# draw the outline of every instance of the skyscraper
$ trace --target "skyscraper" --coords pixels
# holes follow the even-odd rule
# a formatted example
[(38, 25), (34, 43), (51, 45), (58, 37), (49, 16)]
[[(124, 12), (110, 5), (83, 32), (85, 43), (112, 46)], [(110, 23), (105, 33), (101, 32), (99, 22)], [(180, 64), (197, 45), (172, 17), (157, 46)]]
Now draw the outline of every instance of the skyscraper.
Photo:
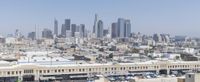
[(122, 18), (118, 18), (118, 22), (117, 27), (118, 37), (121, 38), (130, 37), (131, 33), (131, 25), (130, 20), (127, 20)]
[(130, 20), (125, 20), (125, 24), (124, 35), (126, 37), (130, 37), (131, 33), (131, 25)]
[(32, 39), (30, 40), (35, 40), (36, 38), (36, 32), (32, 32), (28, 33), (28, 38)]
[(80, 24), (80, 35), (81, 37), (85, 37), (85, 25), (84, 24)]
[(103, 32), (103, 36), (107, 36), (109, 34), (109, 30), (108, 29), (104, 29)]
[(103, 21), (101, 20), (99, 20), (98, 23), (96, 30), (96, 34), (97, 38), (102, 38), (103, 36)]
[(117, 23), (112, 23), (111, 30), (111, 36), (112, 38), (116, 38), (118, 36), (118, 32), (117, 28), (118, 30)]
[(80, 26), (78, 24), (75, 29), (74, 36), (74, 37), (79, 38), (80, 38)]
[(103, 21), (98, 19), (98, 15), (96, 14), (95, 13), (95, 17), (93, 29), (93, 33), (95, 34), (96, 38), (102, 38), (103, 36)]
[(76, 24), (72, 24), (71, 27), (71, 32), (73, 34), (71, 34), (73, 38), (75, 36), (75, 32), (78, 30), (76, 30), (77, 28)]
[(95, 17), (93, 29), (93, 33), (97, 34), (96, 33), (97, 31), (96, 30), (98, 22), (98, 16), (99, 15), (95, 14)]
[(170, 35), (168, 34), (160, 34), (160, 35), (162, 39), (162, 41), (167, 43), (170, 42)]
[(154, 34), (153, 36), (153, 40), (156, 42), (162, 42), (162, 38), (160, 34)]
[(66, 37), (66, 31), (65, 24), (62, 24), (61, 31), (61, 35), (62, 37)]
[(70, 30), (71, 20), (69, 19), (65, 19), (65, 26), (66, 30)]
[(124, 34), (125, 24), (125, 20), (122, 18), (118, 18), (118, 37), (120, 38), (124, 38)]
[(66, 37), (66, 31), (68, 31), (69, 32), (71, 28), (70, 29), (71, 25), (71, 20), (69, 19), (65, 19), (65, 21), (63, 25), (62, 23), (61, 34), (63, 37)]
[(58, 22), (55, 18), (54, 23), (54, 35), (58, 36)]
[(80, 30), (80, 26), (78, 25), (76, 25), (76, 26), (75, 30), (76, 28), (75, 32), (79, 32)]
[(49, 29), (45, 28), (42, 32), (42, 38), (52, 39), (53, 37), (52, 31)]

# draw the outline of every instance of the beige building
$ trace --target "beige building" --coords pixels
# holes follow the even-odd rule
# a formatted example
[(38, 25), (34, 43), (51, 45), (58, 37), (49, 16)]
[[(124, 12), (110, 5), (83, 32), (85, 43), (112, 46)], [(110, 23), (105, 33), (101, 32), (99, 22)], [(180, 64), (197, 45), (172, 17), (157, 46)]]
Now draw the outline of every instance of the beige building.
[(187, 74), (186, 74), (185, 78), (186, 76), (185, 81), (186, 82), (200, 82), (200, 73), (189, 73)]
[[(168, 61), (148, 61), (150, 62), (131, 63), (120, 63), (114, 64), (110, 63), (104, 64), (79, 64), (53, 65), (45, 65), (29, 64), (7, 64), (3, 66), (0, 66), (0, 78), (3, 77), (14, 77), (20, 79), (18, 80), (23, 80), (24, 75), (25, 76), (29, 76), (31, 75), (34, 79), (35, 80), (39, 80), (40, 78), (40, 77), (56, 75), (79, 74), (87, 74), (88, 76), (96, 74), (98, 75), (102, 75), (107, 76), (105, 75), (120, 74), (126, 74), (130, 72), (143, 71), (154, 71), (158, 73), (159, 73), (160, 70), (167, 70), (165, 71), (169, 74), (170, 71), (173, 70), (182, 70), (195, 69), (199, 69), (200, 67), (200, 62), (198, 61), (185, 62), (181, 61), (180, 62)], [(187, 76), (188, 80), (185, 81), (187, 82), (200, 82), (197, 78), (200, 76), (199, 74), (195, 75), (192, 74), (188, 75)], [(191, 76), (191, 80), (189, 77)], [(195, 78), (192, 79), (192, 76), (193, 77)]]

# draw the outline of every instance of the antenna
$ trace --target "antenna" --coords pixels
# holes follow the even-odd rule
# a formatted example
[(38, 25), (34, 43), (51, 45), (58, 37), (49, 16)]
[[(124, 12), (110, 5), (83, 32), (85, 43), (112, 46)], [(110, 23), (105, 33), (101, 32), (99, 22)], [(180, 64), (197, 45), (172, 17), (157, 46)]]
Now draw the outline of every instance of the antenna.
[(36, 33), (37, 29), (36, 31), (37, 28), (35, 24), (35, 40), (37, 40), (37, 31)]
[(39, 35), (40, 29), (38, 24), (38, 28), (37, 31), (38, 29), (37, 36), (39, 40)]

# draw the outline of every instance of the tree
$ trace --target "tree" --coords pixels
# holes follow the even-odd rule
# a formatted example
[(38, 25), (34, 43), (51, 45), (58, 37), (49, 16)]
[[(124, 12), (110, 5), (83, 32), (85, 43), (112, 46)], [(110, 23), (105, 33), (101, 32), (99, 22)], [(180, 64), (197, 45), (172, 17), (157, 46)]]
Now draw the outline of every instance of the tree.
[(176, 60), (180, 60), (180, 56), (176, 56), (175, 58)]
[(139, 50), (135, 48), (134, 48), (130, 51), (133, 53), (139, 53)]
[(111, 53), (110, 55), (109, 53), (109, 58), (111, 58), (112, 60), (113, 56), (113, 53)]

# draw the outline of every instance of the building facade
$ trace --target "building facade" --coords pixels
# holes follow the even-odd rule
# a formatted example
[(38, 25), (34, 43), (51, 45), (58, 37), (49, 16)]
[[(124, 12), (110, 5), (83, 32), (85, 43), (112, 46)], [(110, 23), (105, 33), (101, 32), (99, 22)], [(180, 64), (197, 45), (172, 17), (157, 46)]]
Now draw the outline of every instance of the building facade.
[(57, 36), (58, 36), (58, 22), (55, 18), (54, 23), (54, 35)]
[[(101, 74), (107, 76), (114, 74), (125, 74), (135, 72), (150, 71), (158, 73), (161, 71), (165, 70), (167, 74), (170, 74), (170, 71), (179, 70), (192, 70), (199, 69), (200, 67), (200, 62), (198, 61), (179, 62), (161, 61), (157, 61), (155, 62), (150, 62), (132, 63), (125, 63), (107, 64), (75, 64), (49, 65), (43, 65), (27, 64), (20, 64), (22, 65), (16, 64), (7, 64), (11, 66), (4, 66), (0, 67), (0, 79), (10, 78), (16, 78), (20, 80), (24, 80), (24, 78), (31, 79), (31, 78), (36, 82), (42, 77), (55, 77), (59, 75), (70, 75), (75, 74), (79, 75), (80, 74), (95, 75)], [(26, 77), (29, 76), (28, 78)]]
[(42, 38), (51, 39), (53, 38), (53, 34), (51, 30), (46, 28), (42, 31)]
[(98, 23), (96, 36), (98, 37), (96, 38), (102, 38), (103, 36), (103, 21), (101, 20), (99, 20)]
[(36, 38), (36, 32), (32, 32), (28, 33), (28, 38), (32, 39), (30, 40), (35, 40)]
[(116, 38), (118, 36), (117, 23), (112, 23), (111, 28), (111, 36), (112, 38)]

